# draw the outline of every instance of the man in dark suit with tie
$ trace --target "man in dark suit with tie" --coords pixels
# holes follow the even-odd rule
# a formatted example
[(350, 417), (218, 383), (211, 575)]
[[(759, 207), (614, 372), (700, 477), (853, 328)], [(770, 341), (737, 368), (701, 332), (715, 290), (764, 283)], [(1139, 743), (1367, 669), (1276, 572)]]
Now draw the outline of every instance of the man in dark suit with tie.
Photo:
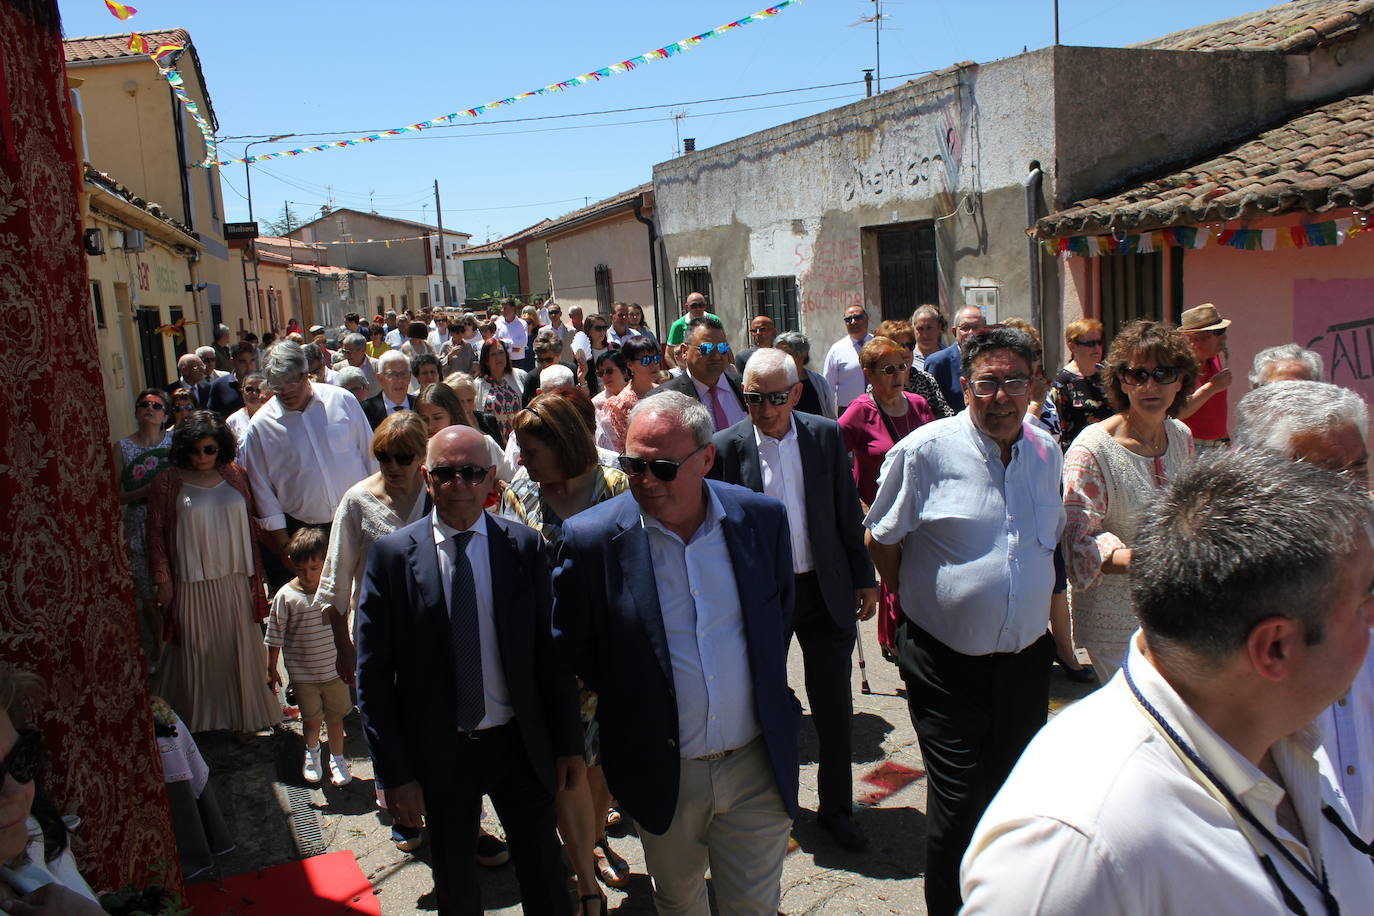
[(703, 315), (688, 322), (685, 342), (685, 372), (651, 391), (648, 396), (654, 396), (664, 392), (678, 392), (701, 402), (707, 409), (716, 431), (727, 429), (746, 416), (741, 389), (738, 382), (724, 370), (732, 363), (732, 354), (722, 322), (714, 316)]
[(947, 404), (956, 412), (964, 410), (966, 405), (961, 382), (962, 368), (961, 344), (968, 335), (985, 327), (986, 320), (980, 307), (969, 305), (957, 311), (954, 329), (955, 341), (945, 348), (926, 358), (924, 370), (936, 379)]
[(658, 912), (706, 916), (708, 863), (722, 913), (776, 913), (791, 822), (797, 811), (799, 704), (787, 685), (786, 658), (794, 584), (786, 511), (780, 502), (746, 489), (704, 479), (714, 460), (713, 425), (704, 406), (678, 391), (643, 399), (631, 412), (622, 466), (630, 475), (630, 491), (567, 519), (554, 574), (556, 641), (578, 676), (597, 694), (603, 768), (613, 794), (638, 825)]
[(506, 830), (526, 914), (567, 914), (571, 908), (555, 825), (554, 796), (560, 788), (575, 788), (585, 776), (576, 682), (552, 644), (549, 569), (538, 533), (484, 512), (483, 502), (495, 479), (484, 436), (469, 427), (449, 427), (431, 439), (422, 472), (435, 509), (430, 515), (377, 541), (368, 558), (358, 613), (358, 697), (366, 738), (393, 817), (404, 827), (428, 826), (439, 913), (477, 915), (482, 907), (474, 867), (480, 798), (489, 795)]
[(378, 363), (378, 380), (382, 389), (376, 396), (362, 400), (361, 405), (365, 415), (374, 431), (390, 413), (414, 409), (409, 393), (412, 376), (409, 360), (400, 350), (391, 350), (383, 354)]
[(219, 413), (222, 418), (234, 413), (245, 406), (240, 388), (244, 379), (257, 369), (257, 350), (251, 343), (242, 341), (234, 346), (231, 359), (231, 372), (215, 380), (210, 386), (208, 402), (208, 409)]
[(857, 851), (866, 845), (864, 834), (852, 816), (851, 659), (856, 637), (856, 620), (867, 620), (875, 614), (877, 596), (874, 569), (864, 546), (859, 500), (838, 424), (830, 419), (793, 411), (802, 393), (794, 359), (778, 349), (759, 348), (745, 367), (743, 389), (750, 417), (715, 436), (716, 461), (712, 477), (778, 498), (787, 507), (796, 587), (793, 628), (802, 649), (807, 694), (820, 745), (818, 823), (844, 848)]
[(211, 385), (206, 379), (206, 368), (203, 361), (193, 353), (182, 354), (177, 363), (179, 377), (166, 385), (164, 389), (170, 393), (180, 389), (187, 389), (191, 394), (197, 409), (208, 409)]

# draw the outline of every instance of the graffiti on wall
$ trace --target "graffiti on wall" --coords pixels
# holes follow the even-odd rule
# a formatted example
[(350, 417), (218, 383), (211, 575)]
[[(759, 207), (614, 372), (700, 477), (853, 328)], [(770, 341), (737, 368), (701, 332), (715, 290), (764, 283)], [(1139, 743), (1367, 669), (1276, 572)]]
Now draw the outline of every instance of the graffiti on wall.
[(798, 244), (795, 249), (797, 276), (802, 278), (802, 295), (799, 305), (801, 313), (812, 313), (830, 310), (841, 312), (850, 305), (863, 305), (862, 263), (859, 239), (855, 237), (848, 240)]
[(1334, 280), (1300, 280), (1295, 282), (1293, 308), (1294, 341), (1321, 354), (1325, 363), (1326, 380), (1355, 391), (1367, 400), (1374, 399), (1374, 316), (1374, 279), (1338, 279)]
[(858, 195), (865, 194), (880, 198), (886, 192), (896, 191), (902, 187), (916, 187), (931, 182), (933, 175), (938, 184), (945, 171), (943, 154), (937, 153), (933, 155), (913, 156), (905, 165), (867, 171), (855, 163), (852, 175), (846, 180), (842, 188), (844, 202), (852, 202)]

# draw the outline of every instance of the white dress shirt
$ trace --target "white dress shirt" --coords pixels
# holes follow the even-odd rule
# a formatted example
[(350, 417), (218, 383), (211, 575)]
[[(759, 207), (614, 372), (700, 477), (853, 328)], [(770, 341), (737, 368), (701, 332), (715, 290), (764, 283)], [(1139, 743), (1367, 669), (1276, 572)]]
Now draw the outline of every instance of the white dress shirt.
[(634, 338), (642, 336), (641, 332), (637, 329), (628, 325), (623, 335), (617, 332), (613, 324), (608, 326), (607, 333), (607, 339), (613, 346), (621, 346), (624, 342)]
[(251, 420), (246, 408), (240, 408), (225, 419), (225, 423), (236, 438), (237, 444), (241, 449)]
[(652, 563), (651, 575), (656, 587), (668, 645), (678, 717), (680, 758), (691, 759), (742, 747), (761, 733), (756, 713), (743, 615), (729, 552), (721, 525), (725, 510), (707, 487), (709, 502), (704, 522), (686, 544), (652, 517), (641, 514), (641, 522), (648, 538)]
[(400, 326), (392, 329), (386, 333), (385, 338), (386, 342), (394, 349), (400, 349), (404, 341), (404, 336)]
[(1318, 722), (1323, 734), (1323, 744), (1333, 769), (1334, 780), (1340, 787), (1353, 813), (1356, 832), (1366, 840), (1374, 840), (1374, 642), (1372, 640), (1365, 660), (1349, 692), (1319, 717)]
[(279, 398), (272, 398), (252, 417), (239, 458), (247, 470), (258, 512), (258, 519), (266, 531), (286, 528), (286, 515), (310, 524), (329, 524), (346, 490), (378, 469), (371, 447), (373, 433), (357, 398), (342, 388), (315, 383), (311, 401), (300, 411), (285, 411)]
[(498, 316), (495, 320), (496, 329), (495, 336), (500, 339), (506, 341), (509, 351), (509, 359), (518, 360), (524, 357), (528, 340), (528, 328), (523, 319), (518, 316), (508, 323), (503, 316)]
[(859, 361), (859, 351), (873, 336), (870, 332), (862, 340), (856, 341), (847, 335), (832, 345), (826, 355), (821, 373), (835, 392), (839, 411), (841, 414), (850, 402), (865, 392), (866, 384)]
[[(977, 826), (962, 864), (963, 914), (1043, 913), (1058, 916), (1133, 914), (1232, 914), (1289, 916), (1290, 912), (1231, 813), (1207, 790), (1132, 697), (1122, 671), (1104, 687), (1061, 713), (1035, 736)], [(1228, 787), (1292, 854), (1309, 866), (1318, 857), (1344, 914), (1364, 913), (1374, 898), (1374, 868), (1320, 812), (1328, 804), (1350, 825), (1350, 813), (1322, 769), (1318, 730), (1311, 725), (1278, 742), (1270, 749), (1282, 787), (1228, 744), (1186, 704), (1141, 652), (1137, 632), (1128, 651), (1128, 668), (1143, 696)], [(1318, 891), (1255, 831), (1255, 840), (1310, 915), (1326, 913)], [(1288, 797), (1307, 842), (1279, 825), (1277, 808)]]
[(1062, 453), (1049, 435), (1025, 422), (1009, 463), (1003, 466), (998, 445), (974, 427), (968, 411), (957, 416), (928, 423), (903, 438), (885, 457), (876, 494), (864, 523), (878, 542), (887, 545), (902, 544), (899, 592), (904, 613), (916, 624), (957, 653), (973, 655), (1021, 651), (1045, 634), (1055, 576), (1053, 554), (1066, 520), (1060, 492)]
[(399, 402), (394, 402), (383, 392), (381, 402), (388, 414), (404, 410), (413, 410), (410, 396), (408, 394)]
[[(721, 429), (726, 429), (747, 417), (747, 412), (727, 379), (726, 375), (723, 371), (714, 386), (726, 419), (726, 425)], [(710, 388), (692, 376), (692, 382), (700, 401), (713, 416)]]
[(796, 574), (810, 572), (815, 568), (809, 539), (803, 471), (794, 418), (789, 418), (789, 429), (782, 439), (774, 439), (753, 426), (754, 435), (759, 454), (761, 475), (765, 494), (783, 502), (786, 508), (790, 532), (794, 570)]
[[(506, 679), (500, 657), (499, 644), (494, 619), (494, 601), (487, 532), (488, 514), (483, 511), (467, 530), (473, 532), (465, 551), (472, 569), (477, 605), (485, 711), (477, 730), (503, 725), (513, 718), (514, 712), (510, 702)], [(431, 513), (431, 521), (446, 609), (452, 612), (452, 581), (455, 564), (455, 536), (460, 532), (440, 520), (437, 510)]]

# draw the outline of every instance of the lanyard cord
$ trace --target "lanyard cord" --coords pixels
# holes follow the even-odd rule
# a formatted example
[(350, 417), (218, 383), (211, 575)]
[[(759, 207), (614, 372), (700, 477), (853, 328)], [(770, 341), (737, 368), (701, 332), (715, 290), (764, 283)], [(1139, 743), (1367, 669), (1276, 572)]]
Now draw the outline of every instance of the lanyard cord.
[[(1305, 907), (1283, 880), (1271, 858), (1260, 850), (1259, 846), (1243, 827), (1247, 824), (1283, 855), (1286, 860), (1320, 893), (1328, 916), (1340, 916), (1340, 906), (1330, 891), (1328, 876), (1322, 863), (1320, 879), (1289, 850), (1234, 794), (1210, 769), (1201, 758), (1146, 699), (1137, 686), (1129, 670), (1129, 657), (1123, 661), (1122, 673), (1135, 701), (1185, 760), (1207, 783), (1214, 796), (1219, 795), (1235, 820), (1239, 814), (1238, 826), (1253, 848), (1265, 873), (1278, 888), (1285, 904), (1297, 916), (1308, 916)], [(1329, 812), (1329, 806), (1323, 806)]]
[(1374, 843), (1364, 841), (1348, 826), (1344, 823), (1337, 812), (1328, 805), (1323, 805), (1322, 812), (1326, 819), (1338, 828), (1356, 850), (1374, 859)]

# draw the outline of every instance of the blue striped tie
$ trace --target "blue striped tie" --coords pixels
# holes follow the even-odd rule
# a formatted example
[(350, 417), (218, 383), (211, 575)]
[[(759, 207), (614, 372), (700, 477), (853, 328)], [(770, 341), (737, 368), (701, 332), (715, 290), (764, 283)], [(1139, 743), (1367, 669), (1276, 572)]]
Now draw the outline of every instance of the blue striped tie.
[(450, 620), (454, 657), (456, 692), (456, 716), (458, 728), (464, 731), (474, 731), (485, 715), (481, 644), (476, 594), (472, 566), (467, 555), (467, 546), (474, 534), (471, 530), (458, 533), (455, 537), (454, 566), (451, 587)]

